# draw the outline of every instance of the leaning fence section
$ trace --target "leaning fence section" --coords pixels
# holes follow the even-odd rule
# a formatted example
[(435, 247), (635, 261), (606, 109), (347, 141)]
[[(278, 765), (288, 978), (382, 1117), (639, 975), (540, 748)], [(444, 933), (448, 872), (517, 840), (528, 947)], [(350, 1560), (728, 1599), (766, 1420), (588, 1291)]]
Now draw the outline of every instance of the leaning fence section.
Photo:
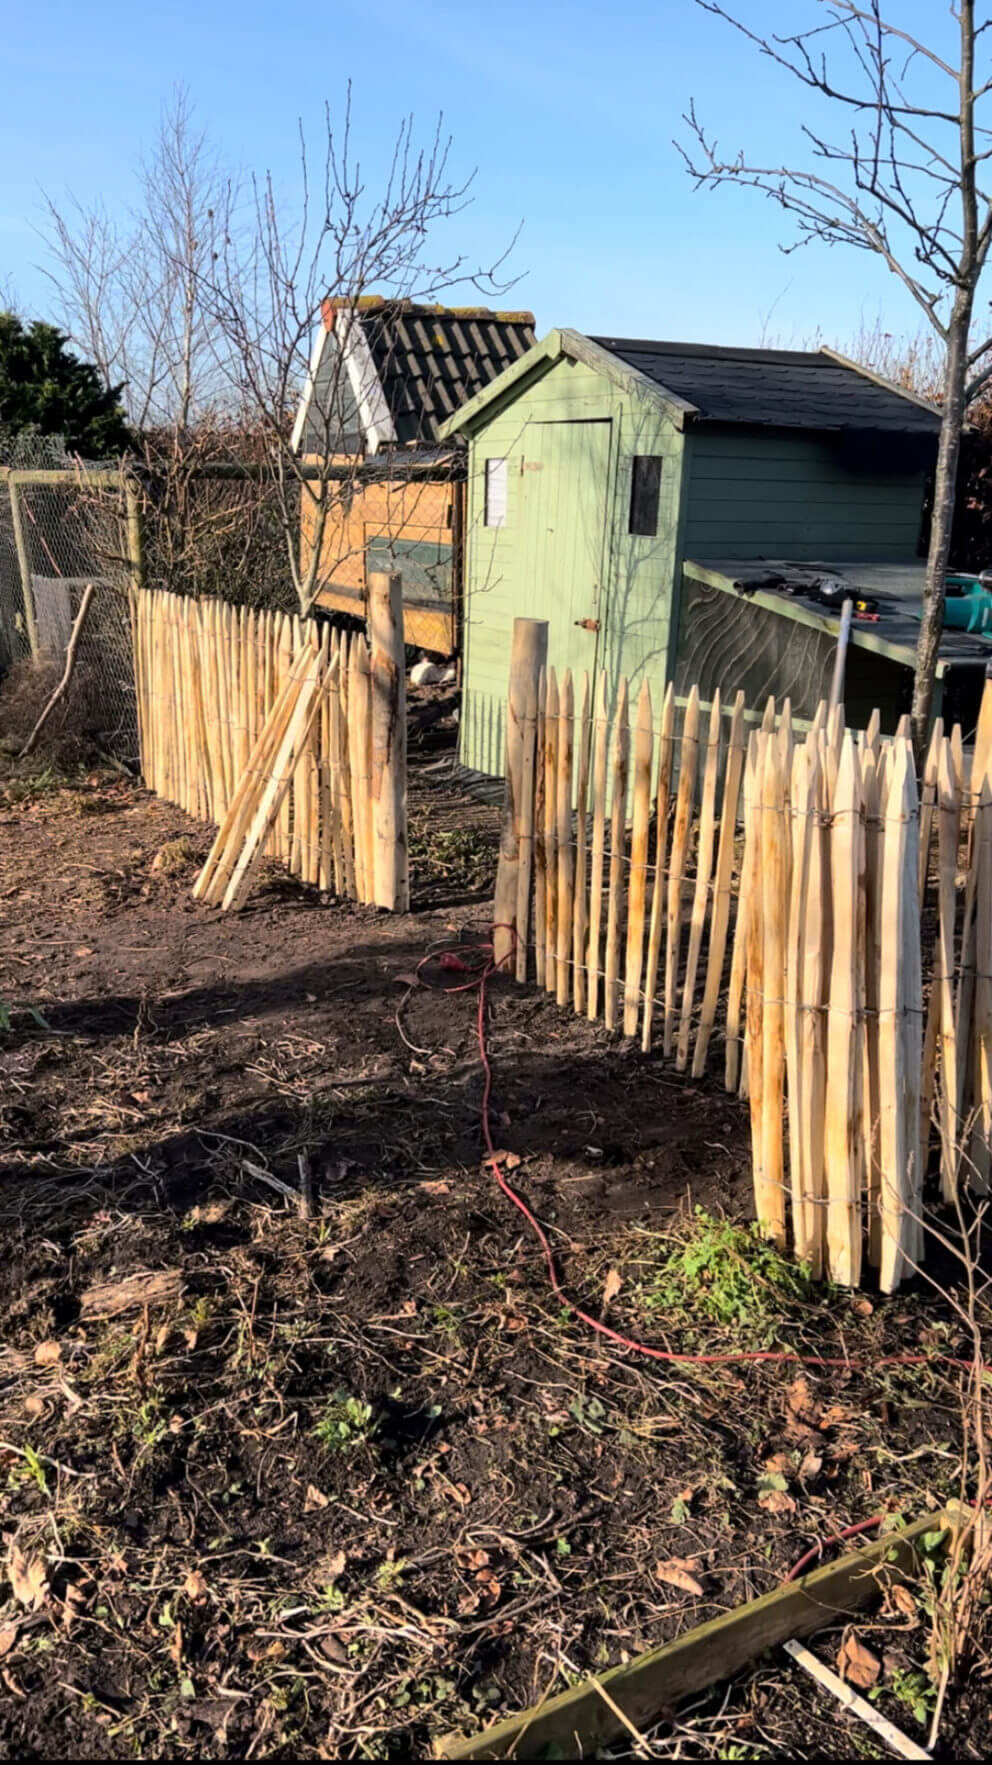
[(546, 627), (517, 621), (507, 708), (507, 785), (494, 913), (497, 961), (523, 981), (531, 976), (559, 1002), (664, 1053), (698, 1078), (720, 1057), (725, 1087), (749, 1098), (756, 1213), (771, 1238), (791, 1242), (816, 1273), (853, 1286), (869, 1265), (889, 1292), (924, 1258), (924, 1182), (931, 1168), (944, 1200), (988, 1191), (992, 1148), (992, 682), (987, 687), (972, 755), (938, 723), (919, 780), (905, 719), (893, 737), (882, 737), (877, 713), (857, 736), (845, 729), (842, 709), (821, 706), (811, 726), (794, 732), (789, 702), (768, 701), (759, 725), (746, 719), (743, 694), (703, 704), (695, 686), (681, 703), (642, 684), (633, 703), (623, 679), (610, 694), (605, 675), (578, 681), (545, 667)]
[(137, 591), (132, 598), (133, 646), (143, 776), (149, 788), (199, 819), (218, 824), (217, 839), (195, 892), (222, 907), (239, 906), (262, 857), (276, 859), (302, 881), (343, 896), (403, 911), (410, 904), (406, 823), (406, 760), (400, 577), (382, 576), (370, 588), (370, 643), (361, 632), (350, 635), (285, 615), (150, 591)]

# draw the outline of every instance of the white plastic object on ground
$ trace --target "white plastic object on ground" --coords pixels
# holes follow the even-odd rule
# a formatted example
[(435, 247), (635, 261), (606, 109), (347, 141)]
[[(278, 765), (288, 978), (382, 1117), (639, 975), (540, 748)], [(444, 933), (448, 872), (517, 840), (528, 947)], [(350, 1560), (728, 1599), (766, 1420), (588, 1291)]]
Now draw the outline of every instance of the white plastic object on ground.
[(793, 1639), (784, 1643), (784, 1649), (803, 1670), (836, 1698), (839, 1704), (871, 1728), (890, 1749), (900, 1757), (915, 1760), (930, 1760), (932, 1756), (921, 1746), (907, 1737), (887, 1718), (879, 1712), (799, 1642)]
[(409, 677), (412, 684), (418, 687), (438, 684), (442, 678), (442, 670), (438, 665), (423, 658), (411, 668)]

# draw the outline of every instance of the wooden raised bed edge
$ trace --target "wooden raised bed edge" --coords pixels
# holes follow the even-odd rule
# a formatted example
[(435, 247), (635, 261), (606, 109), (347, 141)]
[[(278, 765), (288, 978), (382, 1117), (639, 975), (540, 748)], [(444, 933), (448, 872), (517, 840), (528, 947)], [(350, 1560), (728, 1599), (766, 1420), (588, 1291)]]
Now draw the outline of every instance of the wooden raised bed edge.
[(686, 1698), (730, 1677), (769, 1648), (812, 1634), (838, 1616), (855, 1612), (879, 1594), (885, 1582), (902, 1581), (918, 1567), (917, 1544), (925, 1535), (942, 1529), (953, 1533), (970, 1522), (970, 1511), (955, 1502), (897, 1532), (884, 1533), (879, 1539), (696, 1628), (677, 1639), (571, 1689), (468, 1739), (456, 1734), (440, 1738), (435, 1749), (436, 1757), (457, 1760), (483, 1760), (505, 1757), (536, 1758), (553, 1745), (556, 1758), (585, 1758), (599, 1744), (611, 1742), (628, 1732), (598, 1688), (602, 1686), (629, 1721), (642, 1730)]

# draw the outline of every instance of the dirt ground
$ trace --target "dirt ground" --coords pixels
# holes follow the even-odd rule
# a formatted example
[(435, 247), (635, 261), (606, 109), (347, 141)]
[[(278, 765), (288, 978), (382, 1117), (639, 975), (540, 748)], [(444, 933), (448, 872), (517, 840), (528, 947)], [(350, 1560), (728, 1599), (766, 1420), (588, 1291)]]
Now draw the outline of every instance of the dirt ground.
[[(482, 1163), (475, 993), (447, 994), (433, 951), (486, 938), (496, 815), (458, 794), (443, 749), (416, 758), (412, 790), (415, 911), (399, 918), (320, 898), (270, 873), (240, 917), (201, 908), (189, 893), (209, 832), (113, 773), (0, 781), (0, 1308), (0, 1520), (9, 1578), (0, 1582), (0, 1757), (408, 1757), (450, 1730), (472, 1731), (774, 1587), (813, 1540), (879, 1512), (913, 1517), (959, 1491), (960, 1409), (957, 1379), (939, 1368), (879, 1369), (882, 1355), (910, 1344), (960, 1354), (964, 1332), (948, 1304), (910, 1289), (891, 1302), (817, 1289), (749, 1234), (750, 1160), (745, 1108), (713, 1079), (695, 1084), (509, 980), (490, 987), (488, 1026), (497, 1128), (512, 1179), (550, 1232), (568, 1293), (619, 1328), (664, 1347), (709, 1352), (773, 1343), (858, 1362), (830, 1373), (788, 1365), (668, 1366), (639, 1361), (586, 1332), (553, 1297), (537, 1245)], [(879, 1752), (869, 1732), (840, 1718), (779, 1659), (658, 1725), (649, 1744), (658, 1757), (737, 1758)], [(989, 1705), (953, 1696), (941, 1732), (954, 1757), (986, 1756)], [(312, 1186), (311, 1218), (300, 1217), (301, 1161)]]

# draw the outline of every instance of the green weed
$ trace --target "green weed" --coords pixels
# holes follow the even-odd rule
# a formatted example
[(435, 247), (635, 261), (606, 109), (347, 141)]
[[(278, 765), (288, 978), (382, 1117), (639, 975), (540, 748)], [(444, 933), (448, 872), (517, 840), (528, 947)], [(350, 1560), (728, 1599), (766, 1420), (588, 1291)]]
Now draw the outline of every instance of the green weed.
[(715, 1217), (697, 1206), (687, 1238), (665, 1256), (659, 1268), (635, 1287), (635, 1296), (644, 1310), (674, 1316), (704, 1318), (719, 1325), (745, 1328), (752, 1333), (772, 1335), (783, 1306), (811, 1298), (813, 1291), (808, 1265), (791, 1261), (765, 1240), (757, 1223), (744, 1227)]
[(379, 1420), (375, 1415), (372, 1405), (342, 1390), (338, 1391), (326, 1406), (313, 1431), (316, 1437), (328, 1448), (335, 1451), (349, 1451), (360, 1445), (369, 1443), (378, 1432)]
[[(921, 1727), (927, 1724), (935, 1706), (937, 1694), (936, 1689), (929, 1677), (921, 1670), (894, 1668), (888, 1683), (888, 1688), (897, 1699), (906, 1706), (915, 1720)], [(881, 1688), (876, 1687), (871, 1694), (873, 1701), (879, 1696)]]

